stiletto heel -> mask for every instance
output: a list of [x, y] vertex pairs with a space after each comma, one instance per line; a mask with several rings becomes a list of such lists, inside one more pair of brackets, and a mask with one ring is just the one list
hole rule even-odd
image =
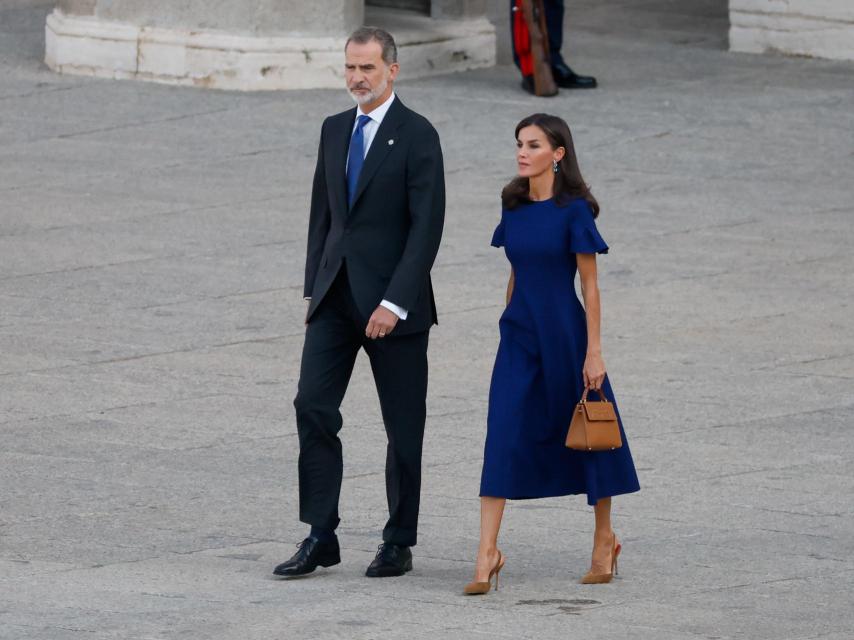
[[495, 591], [498, 591], [499, 585], [499, 576], [500, 572], [504, 565], [505, 557], [501, 555], [499, 550], [500, 560], [498, 565], [495, 571]]
[[498, 591], [499, 578], [499, 574], [505, 563], [506, 558], [498, 549], [499, 558], [495, 565], [488, 575], [487, 581], [483, 582], [472, 582], [464, 587], [464, 595], [482, 595], [488, 593], [492, 585], [492, 579], [495, 578], [495, 590]]
[[617, 543], [616, 535], [614, 534], [611, 563], [611, 572], [603, 574], [595, 574], [590, 571], [582, 577], [581, 582], [583, 584], [601, 584], [610, 583], [612, 580], [614, 575], [618, 575], [618, 568], [617, 559], [622, 549], [622, 545]]

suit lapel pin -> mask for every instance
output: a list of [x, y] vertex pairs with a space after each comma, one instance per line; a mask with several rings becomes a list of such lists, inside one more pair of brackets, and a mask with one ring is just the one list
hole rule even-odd
[[388, 141], [388, 145], [393, 145], [394, 143], [394, 139], [389, 139]]

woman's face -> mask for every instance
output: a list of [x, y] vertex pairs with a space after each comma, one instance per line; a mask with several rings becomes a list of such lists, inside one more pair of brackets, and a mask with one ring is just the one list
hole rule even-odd
[[564, 154], [563, 146], [553, 150], [545, 133], [538, 127], [533, 124], [520, 130], [517, 139], [517, 154], [518, 176], [530, 178], [542, 175], [545, 171], [553, 171], [553, 160], [560, 161]]

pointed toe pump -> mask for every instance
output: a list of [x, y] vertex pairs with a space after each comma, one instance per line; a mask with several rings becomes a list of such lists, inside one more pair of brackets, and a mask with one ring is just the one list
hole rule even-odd
[[614, 575], [618, 575], [618, 557], [623, 546], [617, 542], [616, 534], [614, 535], [611, 558], [611, 573], [606, 573], [596, 574], [591, 571], [584, 575], [581, 580], [581, 584], [603, 584], [611, 582]]
[[464, 595], [483, 595], [489, 592], [492, 585], [492, 579], [495, 578], [495, 590], [498, 591], [499, 574], [505, 563], [506, 557], [498, 550], [499, 557], [496, 564], [490, 572], [487, 581], [479, 582], [471, 582], [464, 587]]

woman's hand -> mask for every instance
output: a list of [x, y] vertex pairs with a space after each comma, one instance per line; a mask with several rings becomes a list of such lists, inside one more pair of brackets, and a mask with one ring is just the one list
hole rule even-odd
[[596, 390], [600, 390], [606, 374], [605, 363], [600, 353], [594, 353], [588, 352], [586, 356], [583, 368], [583, 377], [585, 388]]

